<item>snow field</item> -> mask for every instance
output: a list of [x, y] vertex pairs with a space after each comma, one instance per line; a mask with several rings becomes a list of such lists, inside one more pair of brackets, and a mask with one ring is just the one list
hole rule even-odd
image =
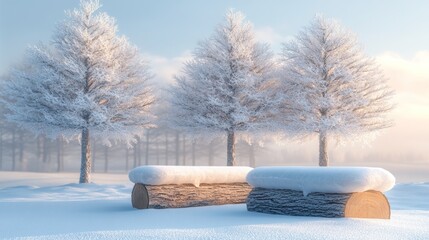
[[230, 167], [208, 166], [142, 166], [131, 170], [129, 173], [129, 178], [132, 183], [141, 183], [149, 185], [176, 184], [192, 184], [198, 187], [202, 183], [233, 183], [246, 182], [246, 175], [254, 168], [246, 167]]
[[[391, 204], [392, 213], [391, 220], [369, 219], [333, 219], [309, 217], [298, 217], [247, 212], [245, 204], [173, 209], [156, 209], [136, 210], [132, 208], [130, 200], [132, 185], [125, 174], [94, 174], [93, 179], [96, 183], [86, 185], [64, 184], [64, 181], [79, 174], [19, 173], [0, 172], [0, 239], [114, 239], [262, 239], [387, 239], [391, 240], [398, 239], [420, 240], [429, 239], [429, 183], [419, 183], [399, 184], [386, 194]], [[17, 183], [14, 187], [13, 182]]]

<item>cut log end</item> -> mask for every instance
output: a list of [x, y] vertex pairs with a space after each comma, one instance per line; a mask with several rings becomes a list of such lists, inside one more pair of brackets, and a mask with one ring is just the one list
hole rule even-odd
[[385, 196], [381, 192], [375, 191], [367, 191], [365, 192], [353, 193], [348, 200], [345, 207], [344, 213], [344, 217], [353, 218], [369, 218], [386, 219], [390, 219], [390, 206], [388, 201]]
[[137, 209], [147, 209], [149, 206], [149, 196], [148, 192], [146, 188], [143, 184], [135, 184], [133, 189], [132, 192], [132, 206]]

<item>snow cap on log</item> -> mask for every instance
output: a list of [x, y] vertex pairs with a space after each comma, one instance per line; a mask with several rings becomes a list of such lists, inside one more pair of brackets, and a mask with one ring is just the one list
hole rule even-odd
[[147, 185], [181, 184], [192, 184], [198, 187], [202, 183], [210, 184], [217, 183], [245, 183], [247, 174], [254, 168], [248, 167], [228, 167], [206, 166], [143, 166], [132, 169], [129, 173], [129, 178], [132, 183], [141, 183]]
[[391, 173], [386, 170], [381, 168], [363, 167], [258, 167], [251, 171], [247, 177], [247, 182], [254, 187], [273, 189], [288, 189], [298, 191], [302, 191], [305, 196], [311, 192], [334, 193], [344, 193], [363, 192], [369, 190], [384, 192], [392, 189], [395, 184], [395, 178]]

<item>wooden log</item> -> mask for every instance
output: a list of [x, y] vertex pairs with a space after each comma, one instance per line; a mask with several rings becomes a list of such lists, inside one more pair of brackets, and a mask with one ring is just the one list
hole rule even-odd
[[250, 193], [246, 202], [248, 211], [276, 214], [280, 214], [298, 216], [305, 216], [326, 217], [330, 218], [339, 217], [364, 218], [369, 218], [390, 219], [390, 206], [388, 201], [382, 193], [377, 191], [369, 191], [357, 193], [311, 193], [306, 196], [300, 191], [284, 189], [276, 189], [254, 188]]
[[345, 207], [344, 213], [345, 217], [356, 218], [371, 218], [390, 219], [390, 205], [387, 199], [383, 193], [376, 191], [368, 191], [364, 192], [353, 193], [349, 198]]
[[148, 208], [149, 204], [149, 197], [148, 192], [144, 184], [135, 184], [133, 189], [132, 192], [132, 198], [131, 196], [132, 202], [132, 206], [135, 208], [139, 209], [143, 209]]
[[198, 188], [191, 184], [169, 185], [145, 185], [138, 183], [134, 186], [132, 193], [132, 207], [139, 209], [154, 208], [158, 209], [167, 208], [176, 208], [202, 206], [245, 203], [248, 195], [252, 188], [246, 183], [205, 184], [201, 184]]

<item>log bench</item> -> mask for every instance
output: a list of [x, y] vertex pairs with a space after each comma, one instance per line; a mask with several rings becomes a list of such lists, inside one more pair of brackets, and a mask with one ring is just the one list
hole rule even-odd
[[251, 190], [250, 186], [246, 181], [246, 175], [253, 169], [249, 167], [209, 167], [187, 166], [141, 166], [130, 171], [129, 176], [130, 180], [135, 184], [133, 189], [131, 198], [133, 207], [138, 209], [155, 208], [159, 209], [166, 208], [176, 208], [215, 205], [232, 204], [245, 203], [248, 195]]
[[267, 167], [263, 168], [257, 168], [253, 170], [248, 174], [247, 181], [253, 188], [248, 197], [246, 203], [248, 211], [260, 212], [264, 213], [300, 216], [329, 217], [371, 218], [390, 219], [390, 206], [388, 201], [383, 192], [389, 190], [394, 186], [395, 178], [386, 170], [379, 168], [335, 167]]

